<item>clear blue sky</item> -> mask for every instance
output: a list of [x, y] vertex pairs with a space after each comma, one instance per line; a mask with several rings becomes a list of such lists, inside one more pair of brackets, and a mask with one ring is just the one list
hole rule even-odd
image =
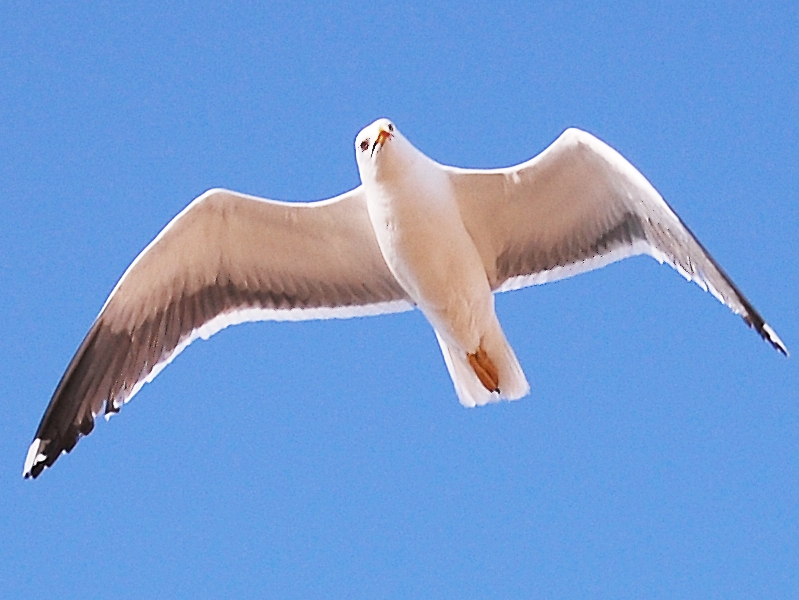
[[584, 128], [616, 147], [654, 183], [798, 356], [799, 239], [799, 12], [796, 2], [728, 3], [516, 3], [505, 5], [418, 3], [228, 3], [3, 3], [0, 7], [0, 236], [2, 352], [0, 375], [0, 598], [675, 598], [787, 598], [799, 588], [799, 361], [780, 356], [713, 298], [649, 258], [636, 258], [581, 277], [499, 296], [498, 313], [533, 386], [530, 398], [470, 411], [459, 406], [432, 331], [419, 313], [343, 321], [245, 325], [193, 345], [130, 403], [35, 482], [21, 479], [23, 458], [56, 383], [114, 284], [139, 251], [195, 196], [216, 185], [276, 199], [311, 200], [335, 195], [359, 184], [352, 142], [360, 128], [381, 116], [391, 117], [417, 147], [441, 162], [476, 168], [512, 165], [541, 151], [568, 125]]

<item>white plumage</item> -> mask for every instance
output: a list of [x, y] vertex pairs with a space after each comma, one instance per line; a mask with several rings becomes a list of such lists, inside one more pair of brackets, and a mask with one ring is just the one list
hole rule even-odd
[[225, 190], [207, 191], [179, 214], [132, 263], [112, 292], [57, 387], [25, 459], [24, 476], [34, 478], [93, 428], [95, 416], [105, 407], [106, 414], [114, 413], [194, 339], [206, 338], [228, 325], [255, 320], [294, 320], [371, 315], [420, 308], [434, 328], [459, 399], [466, 407], [525, 396], [530, 388], [494, 312], [493, 293], [571, 276], [639, 253], [667, 263], [717, 297], [779, 351], [788, 354], [782, 342], [651, 185], [629, 162], [595, 136], [570, 128], [539, 156], [514, 167], [490, 170], [461, 169], [438, 164], [413, 147], [388, 120], [382, 118], [358, 133], [355, 152], [363, 185], [336, 198], [308, 204], [276, 202]]

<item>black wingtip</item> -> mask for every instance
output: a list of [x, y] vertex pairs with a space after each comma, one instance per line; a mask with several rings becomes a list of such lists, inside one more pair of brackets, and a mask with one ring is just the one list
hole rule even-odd
[[789, 352], [786, 346], [773, 329], [751, 307], [751, 304], [746, 307], [750, 309], [750, 314], [744, 317], [745, 323], [757, 331], [759, 335], [775, 349], [786, 357], [790, 356]]
[[35, 479], [44, 469], [49, 458], [45, 453], [48, 442], [39, 438], [35, 438], [29, 448], [25, 461], [23, 471], [23, 477], [27, 479], [31, 478]]
[[786, 358], [790, 356], [788, 349], [773, 329], [768, 324], [764, 323], [761, 334], [775, 349], [783, 354]]
[[73, 425], [53, 439], [43, 439], [39, 437], [35, 438], [28, 450], [23, 470], [23, 478], [28, 479], [35, 479], [47, 468], [52, 466], [62, 454], [69, 453], [75, 446], [80, 438], [89, 434], [94, 426], [94, 418], [92, 416], [85, 419], [77, 426]]

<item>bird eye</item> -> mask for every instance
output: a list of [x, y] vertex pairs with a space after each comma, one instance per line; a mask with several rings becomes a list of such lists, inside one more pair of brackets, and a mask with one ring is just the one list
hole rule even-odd
[[388, 126], [388, 128], [389, 132], [393, 132], [394, 128], [393, 124], [389, 123]]
[[369, 138], [365, 139], [360, 143], [360, 147], [361, 151], [366, 151], [369, 147]]

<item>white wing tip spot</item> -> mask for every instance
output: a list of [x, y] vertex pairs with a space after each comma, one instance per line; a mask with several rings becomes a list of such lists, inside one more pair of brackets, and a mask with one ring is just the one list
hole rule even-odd
[[44, 461], [46, 456], [38, 452], [42, 444], [42, 440], [40, 438], [36, 438], [30, 446], [26, 457], [23, 469], [23, 476], [25, 477], [29, 476], [34, 466], [39, 463]]

